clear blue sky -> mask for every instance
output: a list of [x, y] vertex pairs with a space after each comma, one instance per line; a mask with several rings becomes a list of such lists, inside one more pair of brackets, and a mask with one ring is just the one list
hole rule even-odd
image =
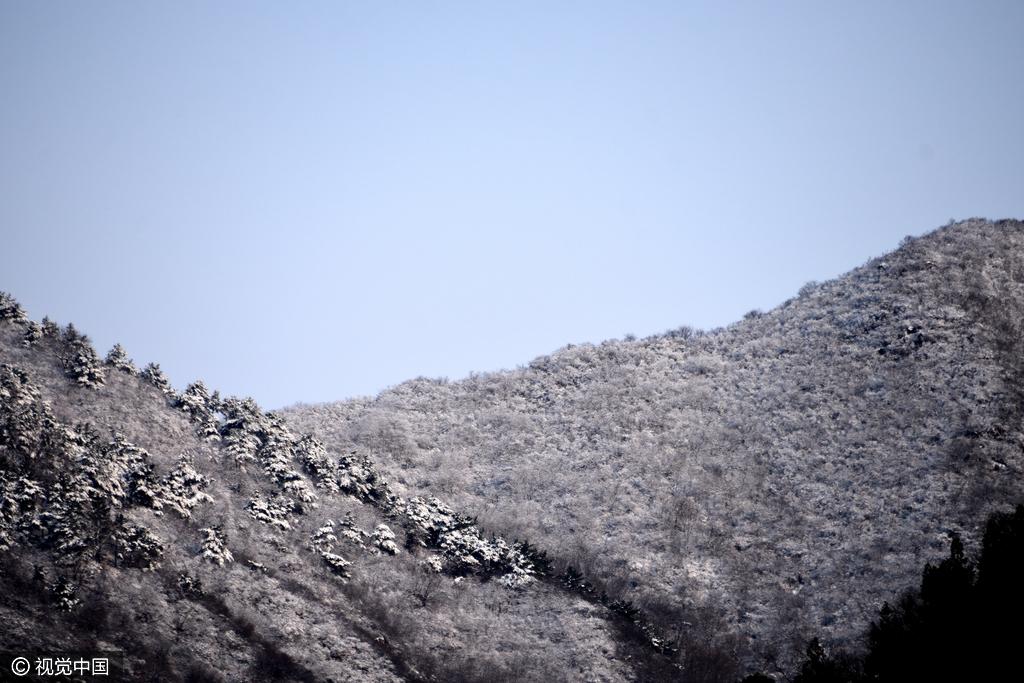
[[368, 394], [417, 375], [450, 377], [515, 366], [566, 344], [658, 332], [684, 324], [712, 328], [784, 301], [806, 281], [830, 278], [952, 218], [1024, 216], [1024, 7], [1023, 2], [482, 2], [0, 2], [0, 289], [12, 292], [37, 320], [46, 314], [88, 332], [101, 353], [118, 340], [140, 364], [156, 359], [179, 387], [199, 377], [228, 394], [254, 395], [266, 408]]

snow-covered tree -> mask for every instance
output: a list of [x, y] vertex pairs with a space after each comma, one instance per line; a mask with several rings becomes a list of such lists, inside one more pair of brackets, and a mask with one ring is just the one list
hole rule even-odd
[[291, 530], [291, 525], [287, 518], [294, 511], [294, 502], [282, 495], [276, 495], [268, 501], [259, 496], [251, 499], [246, 509], [253, 518], [262, 523], [277, 527], [283, 530]]
[[200, 579], [192, 576], [186, 572], [179, 572], [176, 584], [178, 592], [184, 597], [196, 597], [201, 596], [205, 593]]
[[23, 323], [27, 321], [27, 317], [24, 310], [16, 300], [9, 293], [0, 291], [0, 321], [10, 321], [18, 323]]
[[164, 552], [164, 545], [150, 530], [145, 527], [133, 524], [124, 524], [115, 534], [115, 556], [117, 564], [121, 566], [139, 568], [145, 571], [155, 569], [159, 564]]
[[124, 348], [120, 343], [115, 343], [106, 356], [105, 363], [109, 366], [132, 375], [139, 375], [138, 370]]
[[72, 612], [82, 601], [77, 597], [78, 585], [70, 579], [62, 575], [60, 575], [55, 583], [50, 586], [50, 590], [58, 609], [64, 612]]
[[220, 524], [212, 527], [200, 529], [200, 532], [204, 534], [202, 557], [210, 562], [221, 566], [234, 561], [233, 555], [227, 547], [226, 537]]
[[338, 541], [336, 534], [333, 520], [329, 519], [311, 535], [311, 545], [315, 551], [327, 550], [331, 550]]
[[197, 434], [203, 439], [215, 441], [220, 439], [219, 428], [219, 423], [215, 413], [214, 405], [211, 397], [202, 381], [197, 381], [187, 386], [182, 394], [176, 400], [176, 407], [187, 413], [196, 427]]
[[25, 372], [11, 365], [3, 364], [0, 367], [0, 433], [4, 447], [0, 452], [0, 462], [6, 470], [21, 470], [27, 467], [29, 461], [34, 460], [39, 451], [44, 419], [49, 412], [49, 408], [42, 403], [38, 389], [34, 386]]
[[401, 503], [400, 499], [392, 492], [389, 482], [377, 471], [368, 457], [353, 453], [339, 457], [337, 466], [338, 484], [342, 491], [363, 501], [370, 503], [387, 512], [397, 509]]
[[224, 415], [224, 420], [220, 426], [220, 434], [226, 450], [232, 457], [236, 464], [244, 469], [247, 464], [255, 462], [257, 454], [262, 445], [263, 416], [253, 399], [241, 399], [232, 397], [221, 401], [221, 411]]
[[108, 498], [115, 506], [122, 507], [126, 505], [134, 492], [149, 485], [143, 481], [151, 471], [147, 468], [149, 455], [145, 450], [134, 445], [119, 433], [115, 433], [109, 442], [102, 444], [94, 434], [78, 461], [79, 471], [88, 481], [92, 491], [95, 495]]
[[316, 487], [330, 491], [338, 491], [338, 487], [336, 466], [331, 460], [323, 443], [311, 435], [305, 435], [295, 445], [294, 450], [297, 458], [301, 463], [306, 472], [312, 477]]
[[212, 502], [213, 498], [203, 491], [209, 485], [209, 480], [195, 469], [192, 454], [186, 453], [180, 457], [176, 467], [166, 476], [161, 480], [159, 491], [160, 501], [174, 510], [183, 518], [190, 518], [193, 509], [204, 502]]
[[135, 472], [129, 484], [128, 491], [128, 498], [129, 504], [150, 508], [156, 511], [161, 511], [163, 507], [161, 484], [155, 480], [152, 463], [145, 462]]
[[349, 568], [352, 564], [342, 556], [331, 552], [321, 552], [320, 555], [323, 560], [328, 566], [333, 573], [343, 579], [350, 578]]
[[170, 397], [174, 396], [174, 390], [165, 374], [157, 363], [151, 362], [144, 367], [140, 374], [140, 377], [159, 389], [161, 392]]
[[356, 525], [352, 517], [351, 513], [348, 513], [344, 519], [338, 525], [338, 529], [337, 534], [339, 539], [358, 546], [361, 548], [365, 548], [364, 541], [370, 535]]
[[438, 499], [417, 497], [409, 500], [405, 508], [405, 516], [410, 539], [422, 546], [440, 551], [447, 571], [458, 575], [471, 573], [489, 576], [502, 575], [504, 585], [517, 588], [526, 585], [538, 571], [530, 556], [523, 553], [521, 544], [510, 544], [498, 537], [484, 538], [474, 520], [453, 511]]
[[61, 350], [59, 356], [66, 375], [81, 386], [97, 388], [103, 385], [105, 377], [105, 373], [101, 363], [87, 336], [79, 333], [70, 322], [62, 334], [61, 341]]
[[255, 462], [255, 453], [258, 451], [260, 444], [259, 438], [255, 435], [242, 430], [233, 430], [224, 435], [222, 430], [222, 439], [226, 450], [231, 456], [237, 466], [244, 470], [246, 465]]
[[351, 578], [348, 569], [352, 564], [343, 557], [333, 552], [335, 544], [338, 540], [332, 519], [327, 521], [311, 535], [311, 545], [314, 550], [328, 566], [333, 573], [344, 579]]
[[25, 325], [25, 331], [22, 337], [22, 345], [25, 347], [31, 347], [44, 336], [42, 326], [37, 322], [29, 320]]
[[301, 513], [305, 510], [302, 504], [314, 503], [317, 497], [312, 488], [294, 467], [297, 442], [280, 417], [269, 413], [264, 413], [252, 399], [229, 398], [222, 401], [220, 406], [225, 418], [219, 429], [226, 448], [238, 465], [244, 467], [246, 463], [257, 462], [270, 478], [274, 480], [285, 493], [300, 504], [294, 510]]
[[96, 517], [93, 512], [106, 512], [98, 507], [94, 507], [87, 482], [83, 478], [64, 471], [46, 491], [46, 500], [42, 510], [31, 521], [28, 528], [29, 536], [43, 549], [52, 550], [57, 563], [67, 566], [75, 566], [79, 564], [87, 552], [96, 549], [96, 527], [93, 523]]
[[44, 316], [41, 322], [41, 327], [43, 336], [53, 339], [59, 339], [61, 332], [59, 325], [48, 317]]
[[395, 542], [395, 534], [386, 524], [380, 523], [375, 528], [373, 534], [372, 539], [377, 551], [383, 553], [394, 555], [398, 553], [398, 547]]
[[433, 573], [441, 573], [444, 568], [444, 564], [439, 556], [431, 554], [419, 563], [423, 570]]
[[257, 450], [257, 457], [265, 473], [273, 479], [283, 490], [300, 503], [313, 503], [317, 497], [305, 480], [292, 466], [293, 445], [290, 434], [279, 425], [269, 422], [267, 430], [263, 432], [264, 436], [261, 447]]
[[17, 543], [26, 519], [34, 510], [38, 501], [42, 498], [42, 489], [38, 482], [23, 476], [17, 476], [13, 473], [6, 473], [0, 469], [0, 552], [6, 552]]

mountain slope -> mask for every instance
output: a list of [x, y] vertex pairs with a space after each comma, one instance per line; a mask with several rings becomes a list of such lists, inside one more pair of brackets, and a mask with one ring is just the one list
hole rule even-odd
[[795, 300], [711, 334], [684, 329], [651, 339], [569, 347], [515, 371], [474, 376], [460, 383], [416, 379], [369, 399], [265, 413], [251, 400], [211, 395], [199, 381], [178, 394], [154, 364], [139, 371], [118, 346], [101, 362], [86, 338], [71, 326], [29, 322], [13, 298], [0, 293], [0, 652], [116, 651], [129, 680], [732, 681], [755, 669], [791, 674], [808, 637], [850, 646], [881, 603], [916, 583], [923, 561], [944, 557], [952, 531], [974, 545], [986, 514], [1023, 498], [1024, 224], [973, 220], [941, 229], [830, 283], [806, 286]]
[[277, 417], [262, 412], [252, 401], [210, 395], [199, 382], [177, 395], [155, 365], [139, 372], [117, 346], [103, 364], [75, 328], [28, 322], [13, 299], [0, 293], [0, 652], [66, 653], [99, 650], [121, 652], [127, 680], [223, 680], [368, 681], [411, 680], [633, 680], [636, 666], [627, 660], [636, 647], [621, 638], [631, 627], [603, 604], [577, 596], [543, 579], [543, 557], [524, 545], [489, 536], [435, 498], [404, 499], [393, 494], [371, 463], [357, 454], [330, 452], [315, 440], [290, 432]]
[[735, 325], [706, 334], [684, 329], [655, 338], [569, 347], [514, 371], [473, 376], [462, 382], [413, 380], [371, 399], [293, 408], [283, 413], [288, 423], [339, 450], [359, 448], [369, 453], [403, 494], [437, 493], [499, 533], [526, 539], [550, 551], [558, 568], [568, 565], [642, 608], [686, 654], [702, 639], [711, 651], [754, 665], [788, 671], [812, 634], [848, 646], [882, 602], [915, 583], [922, 562], [944, 556], [950, 532], [960, 532], [971, 545], [987, 513], [1023, 497], [1022, 388], [1024, 384], [1024, 226], [1019, 222], [970, 220], [906, 242], [899, 250], [826, 284], [806, 286], [797, 298], [766, 314], [752, 313]]

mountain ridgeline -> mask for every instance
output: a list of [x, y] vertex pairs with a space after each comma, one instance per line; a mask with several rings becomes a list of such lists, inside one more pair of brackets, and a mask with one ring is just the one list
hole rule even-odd
[[118, 651], [120, 672], [129, 680], [452, 681], [735, 681], [754, 672], [812, 682], [825, 669], [850, 677], [879, 669], [876, 643], [904, 642], [913, 605], [934, 603], [935, 589], [922, 584], [918, 603], [895, 602], [918, 582], [923, 564], [943, 562], [927, 576], [973, 576], [966, 554], [982, 557], [978, 593], [988, 597], [982, 535], [986, 520], [1024, 499], [1024, 223], [970, 220], [937, 230], [832, 282], [806, 285], [790, 302], [711, 333], [684, 328], [650, 338], [571, 346], [513, 371], [476, 375], [459, 382], [416, 379], [369, 398], [265, 412], [250, 399], [220, 396], [197, 381], [178, 393], [154, 363], [139, 369], [119, 345], [101, 361], [87, 337], [70, 325], [30, 321], [12, 296], [0, 293], [0, 652]]

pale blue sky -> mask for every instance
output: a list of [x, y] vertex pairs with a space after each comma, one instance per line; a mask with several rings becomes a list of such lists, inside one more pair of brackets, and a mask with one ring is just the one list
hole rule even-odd
[[329, 2], [0, 2], [0, 289], [12, 292], [34, 316], [73, 322], [92, 337], [101, 353], [119, 340], [139, 363], [158, 360], [178, 387], [198, 377], [229, 394], [253, 395], [266, 407], [368, 394], [417, 375], [450, 377], [514, 366], [569, 343], [660, 332], [683, 324], [713, 328], [784, 301], [808, 280], [830, 278], [953, 218], [1024, 216], [1024, 3], [1020, 2], [537, 2]]

